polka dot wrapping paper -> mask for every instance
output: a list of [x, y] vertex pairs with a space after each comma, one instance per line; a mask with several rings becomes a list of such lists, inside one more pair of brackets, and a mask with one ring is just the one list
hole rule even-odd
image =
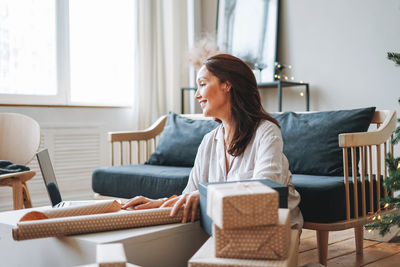
[[[14, 240], [22, 240], [47, 237], [51, 237], [78, 234], [115, 230], [138, 227], [175, 223], [182, 221], [182, 211], [181, 209], [175, 217], [170, 217], [171, 208], [157, 208], [159, 209], [137, 210], [121, 210], [114, 212], [96, 214], [72, 216], [22, 221], [18, 222], [12, 233]], [[199, 213], [196, 214], [196, 220], [199, 216]]]
[[246, 228], [225, 230], [214, 225], [214, 234], [216, 253], [216, 257], [250, 259], [285, 259], [287, 256], [290, 240], [290, 214], [289, 209], [278, 209], [279, 219], [278, 224], [274, 225], [252, 227]]
[[254, 226], [273, 225], [278, 223], [278, 216], [279, 196], [277, 191], [259, 182], [239, 182], [237, 183], [214, 184], [208, 185], [207, 192], [207, 214], [219, 228], [226, 229], [232, 229]]

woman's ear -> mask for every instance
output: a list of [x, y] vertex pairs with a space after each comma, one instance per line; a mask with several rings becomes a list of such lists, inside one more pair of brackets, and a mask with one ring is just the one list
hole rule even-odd
[[232, 86], [230, 82], [229, 81], [225, 81], [227, 82], [224, 82], [224, 89], [226, 93], [229, 93], [231, 89]]

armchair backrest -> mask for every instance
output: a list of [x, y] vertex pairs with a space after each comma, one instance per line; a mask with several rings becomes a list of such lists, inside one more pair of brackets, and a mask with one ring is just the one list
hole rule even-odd
[[25, 115], [13, 113], [0, 113], [0, 160], [7, 160], [17, 164], [26, 165], [33, 159], [40, 145], [40, 126], [35, 120]]

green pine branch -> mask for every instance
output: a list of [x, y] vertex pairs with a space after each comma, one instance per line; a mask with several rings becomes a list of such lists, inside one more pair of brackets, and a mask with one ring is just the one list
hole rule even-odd
[[[392, 144], [394, 145], [398, 143], [400, 140], [400, 126], [396, 128], [394, 132], [394, 136], [392, 140]], [[400, 119], [397, 120], [400, 125]]]
[[396, 224], [399, 228], [400, 226], [400, 215], [398, 214], [387, 214], [384, 216], [378, 217], [374, 217], [376, 218], [373, 222], [366, 225], [365, 224], [365, 228], [368, 230], [378, 229], [381, 236], [383, 236], [390, 231], [390, 228]]
[[[380, 204], [386, 209], [387, 208], [396, 210], [400, 210], [400, 197], [394, 197], [389, 193], [400, 190], [400, 168], [398, 168], [400, 158], [395, 158], [388, 152], [385, 161], [388, 168], [388, 178], [387, 176], [383, 183], [384, 188], [388, 191], [389, 195], [384, 198], [380, 200]], [[371, 218], [371, 222], [365, 225], [365, 228], [368, 230], [378, 229], [381, 236], [383, 236], [390, 231], [391, 227], [395, 225], [400, 226], [400, 213], [394, 213], [382, 215], [381, 216], [379, 212]], [[400, 53], [389, 52], [387, 55], [387, 58], [395, 62], [396, 66], [400, 66]], [[395, 129], [392, 141], [393, 145], [397, 144], [400, 140], [400, 125]], [[396, 120], [400, 123], [400, 119]], [[399, 105], [400, 103], [400, 97], [399, 99]]]
[[[378, 229], [380, 234], [380, 235], [384, 236], [389, 231], [392, 226], [397, 225], [400, 227], [400, 214], [391, 214], [379, 215], [379, 213], [372, 217], [372, 221], [364, 226], [367, 230]], [[387, 189], [388, 193], [400, 190], [400, 168], [397, 168], [400, 158], [395, 158], [389, 153], [388, 153], [385, 160], [388, 170], [389, 174], [386, 178], [383, 183], [384, 188]], [[394, 209], [400, 209], [400, 197], [394, 197], [389, 194], [389, 195], [384, 198], [380, 200], [380, 204], [385, 208]], [[399, 129], [400, 127], [396, 128]]]
[[400, 53], [388, 52], [387, 57], [388, 59], [394, 61], [398, 67], [399, 65], [400, 67]]
[[398, 208], [400, 207], [400, 198], [389, 196], [388, 196], [383, 199], [380, 200], [381, 205], [387, 204], [386, 208], [391, 208], [389, 209]]

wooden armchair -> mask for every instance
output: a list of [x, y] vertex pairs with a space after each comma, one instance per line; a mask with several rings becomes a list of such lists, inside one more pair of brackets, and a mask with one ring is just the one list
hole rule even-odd
[[[377, 129], [367, 132], [339, 134], [339, 145], [343, 150], [344, 178], [346, 205], [346, 220], [333, 223], [322, 223], [304, 222], [304, 229], [316, 230], [317, 234], [317, 242], [319, 258], [319, 263], [327, 265], [327, 253], [328, 247], [329, 231], [336, 231], [354, 228], [356, 248], [356, 253], [363, 254], [363, 227], [368, 221], [371, 214], [367, 214], [367, 204], [371, 213], [381, 210], [381, 206], [377, 204], [382, 197], [381, 193], [381, 178], [385, 179], [387, 176], [387, 168], [384, 160], [388, 152], [393, 153], [393, 146], [390, 141], [393, 136], [393, 132], [396, 126], [396, 112], [392, 110], [375, 111], [371, 124], [376, 124]], [[361, 208], [362, 212], [359, 214], [359, 201], [360, 192], [358, 192], [356, 157], [356, 150], [359, 150], [360, 160], [359, 170], [362, 185], [361, 188]], [[352, 194], [350, 194], [349, 175], [349, 157], [351, 158], [353, 186]], [[369, 196], [376, 196], [370, 197], [368, 202], [366, 201], [365, 180], [369, 178]], [[353, 217], [351, 213], [350, 199], [352, 199], [353, 207]], [[348, 152], [349, 148], [351, 151], [350, 156]], [[385, 190], [384, 195], [389, 194]], [[378, 187], [374, 189], [374, 184]], [[371, 180], [375, 179], [375, 183]]]
[[[0, 113], [0, 160], [7, 160], [13, 162], [11, 163], [26, 165], [34, 158], [35, 154], [39, 147], [40, 143], [40, 128], [38, 123], [31, 118], [24, 115], [12, 113]], [[23, 172], [11, 173], [0, 175], [0, 186], [8, 186], [12, 187], [13, 193], [13, 201], [14, 209], [28, 208], [32, 207], [30, 196], [26, 181], [30, 179], [35, 175], [35, 171], [25, 171]]]

